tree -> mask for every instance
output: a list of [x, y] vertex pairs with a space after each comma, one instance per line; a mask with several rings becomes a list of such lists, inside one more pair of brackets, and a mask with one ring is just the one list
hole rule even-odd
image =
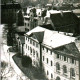
[[8, 65], [9, 64], [4, 61], [2, 61], [1, 64], [1, 80], [4, 78], [6, 79], [4, 80], [6, 80], [7, 77], [5, 75], [8, 73], [5, 73], [5, 70]]

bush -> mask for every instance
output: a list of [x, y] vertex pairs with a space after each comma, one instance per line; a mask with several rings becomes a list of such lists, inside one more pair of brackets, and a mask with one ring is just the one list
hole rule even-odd
[[30, 57], [26, 56], [22, 56], [22, 61], [21, 59], [22, 66], [27, 67], [32, 64], [32, 61]]

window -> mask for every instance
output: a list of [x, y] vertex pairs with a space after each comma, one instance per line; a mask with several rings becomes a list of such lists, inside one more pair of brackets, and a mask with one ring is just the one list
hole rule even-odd
[[29, 27], [29, 22], [28, 25]]
[[72, 59], [70, 59], [70, 61], [73, 65], [75, 61], [72, 57]]
[[26, 27], [26, 22], [25, 25]]
[[27, 36], [26, 39], [27, 41]]
[[75, 77], [75, 72], [73, 68], [71, 68], [70, 71], [70, 75], [71, 77]]
[[43, 62], [44, 60], [44, 55], [43, 57]]
[[26, 45], [26, 50], [27, 48], [27, 43]]
[[36, 43], [36, 47], [38, 47], [38, 43]]
[[30, 40], [30, 44], [32, 44], [32, 40]]
[[46, 48], [46, 52], [48, 52], [48, 48]]
[[51, 66], [53, 66], [52, 60], [51, 62]]
[[28, 49], [29, 51], [29, 47], [28, 45]]
[[34, 60], [34, 64], [35, 66], [35, 62]]
[[32, 53], [32, 48], [30, 46], [30, 53]]
[[64, 61], [66, 61], [66, 56], [64, 56]]
[[43, 49], [44, 51], [44, 46]]
[[59, 56], [61, 55], [57, 54], [57, 58], [59, 58]]
[[60, 65], [57, 61], [56, 66], [56, 71], [60, 70]]
[[47, 59], [47, 64], [48, 62], [48, 57]]
[[51, 56], [52, 55], [52, 51], [50, 51]]
[[38, 58], [38, 52], [36, 50], [36, 55]]
[[68, 63], [68, 59], [67, 57], [67, 61]]
[[35, 47], [35, 42], [33, 40], [33, 44]]
[[67, 68], [64, 64], [63, 67], [63, 73], [67, 73]]
[[47, 75], [49, 75], [49, 72], [47, 70]]
[[53, 78], [53, 74], [51, 74], [51, 78]]
[[72, 63], [74, 64], [74, 59], [72, 59]]
[[35, 56], [35, 50], [33, 48], [33, 56]]
[[28, 41], [29, 43], [29, 39], [28, 37]]
[[60, 77], [57, 77], [56, 80], [61, 80]]

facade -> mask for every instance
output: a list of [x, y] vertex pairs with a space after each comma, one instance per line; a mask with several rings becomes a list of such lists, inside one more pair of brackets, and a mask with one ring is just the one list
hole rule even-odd
[[36, 12], [35, 14], [36, 9], [34, 8], [27, 8], [26, 13], [26, 15], [24, 15], [24, 22], [25, 30], [28, 31], [32, 29], [38, 25], [38, 22]]
[[33, 29], [32, 30], [25, 34], [25, 55], [29, 56], [32, 60], [32, 65], [38, 68], [40, 66], [43, 71], [45, 72], [46, 76], [48, 79], [57, 80], [80, 80], [80, 72], [79, 67], [80, 69], [79, 53], [78, 49], [75, 44], [75, 39], [77, 38], [73, 37], [67, 36], [62, 33], [58, 33], [58, 31], [52, 31], [41, 27], [37, 27]]

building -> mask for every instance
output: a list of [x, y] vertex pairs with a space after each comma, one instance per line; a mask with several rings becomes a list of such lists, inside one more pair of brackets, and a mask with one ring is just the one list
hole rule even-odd
[[59, 34], [58, 31], [52, 31], [38, 26], [38, 27], [35, 28], [31, 30], [25, 34], [25, 55], [29, 56], [32, 60], [32, 65], [38, 68], [39, 67], [45, 72], [46, 76], [48, 79], [57, 80], [80, 80], [80, 72], [79, 67], [80, 69], [79, 53], [78, 49], [75, 44], [75, 39], [77, 38], [73, 37], [67, 36], [60, 32]]
[[[79, 29], [80, 23], [78, 22], [80, 22], [78, 17], [71, 11], [60, 11], [54, 10], [40, 9], [36, 9], [35, 7], [35, 13], [36, 11], [35, 15], [37, 16], [34, 16], [34, 13], [32, 8], [30, 9], [31, 8], [27, 9], [27, 10], [26, 14], [28, 14], [24, 16], [24, 23], [26, 31], [28, 31], [39, 25], [39, 26], [50, 25], [52, 26], [52, 30], [65, 32], [68, 33], [73, 33], [73, 36], [75, 36], [80, 33], [80, 27]], [[31, 13], [30, 11], [31, 9]]]
[[24, 22], [25, 30], [28, 31], [32, 29], [38, 25], [38, 22], [36, 13], [36, 9], [34, 8], [27, 8], [26, 13], [26, 15], [24, 15]]
[[21, 10], [21, 8], [20, 4], [16, 3], [7, 3], [5, 4], [1, 4], [1, 24], [12, 24], [16, 22], [16, 13], [20, 8]]
[[69, 11], [61, 11], [51, 10], [47, 10], [46, 15], [44, 18], [43, 16], [45, 24], [51, 24], [54, 30], [59, 31], [72, 33], [77, 34], [75, 33], [79, 34], [80, 33], [79, 29], [80, 30], [79, 28], [80, 24], [79, 23], [79, 19], [73, 12]]

